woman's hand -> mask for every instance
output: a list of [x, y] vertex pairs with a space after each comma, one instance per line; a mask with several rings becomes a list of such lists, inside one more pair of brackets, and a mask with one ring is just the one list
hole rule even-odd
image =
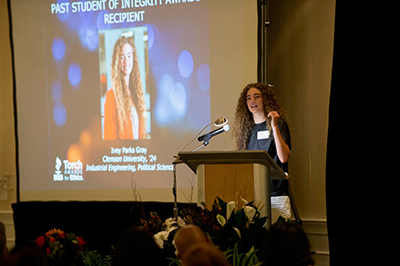
[[276, 128], [278, 127], [278, 123], [280, 119], [280, 116], [278, 112], [276, 111], [272, 111], [268, 113], [267, 117], [271, 119], [271, 127]]
[[277, 152], [279, 159], [282, 163], [284, 163], [288, 162], [291, 153], [289, 148], [287, 144], [284, 141], [280, 132], [278, 125], [279, 119], [280, 121], [280, 116], [278, 112], [276, 111], [272, 111], [268, 113], [267, 117], [271, 119], [271, 126], [273, 130], [273, 133], [276, 146]]

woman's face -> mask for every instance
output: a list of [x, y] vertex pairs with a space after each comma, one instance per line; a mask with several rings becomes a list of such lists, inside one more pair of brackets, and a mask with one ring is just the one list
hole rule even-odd
[[131, 71], [132, 73], [133, 65], [133, 50], [131, 45], [127, 43], [123, 45], [121, 49], [120, 60], [120, 69], [121, 73], [125, 76], [130, 75]]
[[259, 113], [264, 113], [264, 106], [263, 102], [262, 95], [261, 91], [253, 87], [249, 89], [246, 95], [246, 99], [248, 108], [250, 112], [254, 114]]

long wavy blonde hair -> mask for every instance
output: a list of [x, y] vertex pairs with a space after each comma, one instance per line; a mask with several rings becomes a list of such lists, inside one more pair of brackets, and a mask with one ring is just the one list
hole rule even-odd
[[[132, 107], [135, 106], [139, 119], [139, 137], [143, 139], [146, 135], [146, 127], [145, 129], [146, 121], [146, 109], [140, 74], [137, 55], [133, 37], [128, 37], [124, 35], [121, 35], [114, 46], [112, 57], [111, 73], [112, 83], [115, 93], [118, 122], [118, 127], [120, 132], [124, 132], [125, 128], [129, 126], [129, 121], [133, 121]], [[123, 73], [121, 73], [120, 58], [123, 45], [128, 44], [132, 47], [133, 67], [129, 80], [129, 87], [131, 98], [125, 88], [125, 82], [123, 78]], [[133, 132], [131, 136], [124, 136], [129, 139], [133, 139]]]
[[[264, 108], [265, 117], [267, 117], [268, 113], [272, 111], [277, 111], [279, 114], [282, 120], [286, 120], [286, 113], [280, 105], [275, 94], [269, 86], [261, 83], [251, 83], [246, 86], [243, 90], [239, 98], [235, 114], [235, 121], [234, 121], [232, 137], [237, 150], [245, 150], [247, 147], [254, 123], [253, 114], [249, 110], [247, 104], [247, 93], [250, 88], [255, 88], [261, 91]], [[272, 133], [271, 120], [267, 119], [267, 127]]]

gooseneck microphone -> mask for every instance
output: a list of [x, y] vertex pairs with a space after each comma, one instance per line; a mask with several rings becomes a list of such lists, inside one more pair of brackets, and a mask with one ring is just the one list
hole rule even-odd
[[203, 135], [199, 137], [198, 136], [198, 141], [203, 141], [208, 142], [211, 138], [224, 132], [229, 131], [230, 128], [228, 124], [225, 124], [224, 126], [208, 133]]
[[[202, 145], [194, 150], [192, 151], [194, 152], [208, 145], [211, 138], [226, 131], [229, 131], [228, 119], [221, 117], [209, 124], [200, 131], [181, 151], [182, 151], [198, 137], [205, 129], [212, 124], [220, 128], [203, 135], [199, 137], [198, 138], [198, 141], [204, 141]], [[179, 156], [173, 156], [175, 157], [175, 161], [173, 163], [173, 169], [174, 179], [173, 184], [174, 206], [174, 210], [173, 210], [175, 222], [178, 218], [177, 193], [176, 195], [177, 188], [176, 175], [176, 165], [184, 162], [182, 160]]]

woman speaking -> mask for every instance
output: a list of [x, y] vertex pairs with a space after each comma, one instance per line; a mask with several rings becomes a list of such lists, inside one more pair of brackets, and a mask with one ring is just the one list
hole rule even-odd
[[[243, 90], [239, 98], [235, 115], [235, 120], [233, 128], [233, 139], [237, 150], [265, 150], [273, 159], [276, 163], [284, 172], [288, 172], [288, 162], [291, 152], [291, 145], [289, 129], [285, 119], [286, 114], [279, 104], [275, 94], [268, 85], [258, 83], [254, 83], [246, 86]], [[271, 196], [284, 197], [278, 200], [287, 202], [287, 208], [290, 214], [290, 201], [288, 197], [288, 180], [271, 180]]]

